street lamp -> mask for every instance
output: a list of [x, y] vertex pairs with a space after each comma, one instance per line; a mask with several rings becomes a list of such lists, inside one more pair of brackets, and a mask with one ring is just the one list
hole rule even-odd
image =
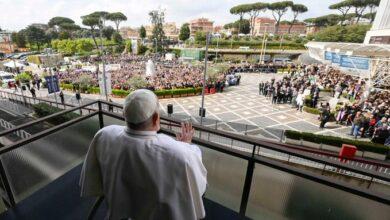
[[100, 32], [100, 41], [101, 43], [100, 48], [102, 64], [102, 70], [103, 80], [104, 88], [105, 98], [107, 102], [108, 100], [108, 95], [106, 79], [105, 69], [104, 54], [103, 46], [102, 31], [104, 27], [104, 22], [102, 18], [100, 18], [101, 25]]
[[[52, 88], [55, 88], [54, 84], [54, 80], [51, 67], [49, 60], [49, 56], [48, 49], [47, 47], [45, 52], [46, 54], [46, 67], [49, 68], [49, 72], [51, 79]], [[54, 91], [54, 95], [56, 103], [57, 108], [58, 108], [58, 104], [56, 91]]]
[[204, 70], [203, 82], [202, 95], [201, 108], [199, 114], [200, 112], [200, 123], [202, 126], [203, 122], [203, 117], [205, 117], [204, 100], [206, 84], [207, 65], [208, 53], [208, 51], [209, 43], [211, 39], [211, 36], [207, 31], [206, 36], [206, 46], [205, 53]]

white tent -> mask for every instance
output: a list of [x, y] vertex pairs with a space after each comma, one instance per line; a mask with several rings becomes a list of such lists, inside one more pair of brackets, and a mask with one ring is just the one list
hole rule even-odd
[[10, 68], [19, 68], [24, 67], [26, 66], [18, 62], [14, 61], [10, 61], [2, 64], [5, 65], [3, 66]]

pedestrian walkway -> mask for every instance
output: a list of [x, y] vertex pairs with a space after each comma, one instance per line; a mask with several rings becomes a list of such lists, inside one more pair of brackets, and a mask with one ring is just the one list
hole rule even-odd
[[[206, 116], [205, 125], [212, 126], [216, 124], [218, 128], [234, 132], [243, 133], [264, 138], [279, 139], [285, 130], [295, 130], [319, 134], [346, 137], [351, 138], [347, 134], [350, 128], [330, 122], [326, 124], [325, 129], [320, 129], [319, 126], [318, 116], [309, 113], [297, 111], [288, 104], [272, 104], [270, 99], [258, 94], [258, 83], [261, 81], [267, 81], [274, 77], [282, 77], [282, 75], [275, 74], [241, 73], [242, 77], [240, 85], [238, 86], [227, 87], [224, 92], [206, 96], [205, 100]], [[176, 98], [160, 99], [160, 110], [167, 115], [166, 109], [168, 104], [173, 104], [174, 116], [182, 118], [190, 118], [195, 122], [199, 122], [199, 110], [201, 103], [201, 96], [194, 96], [190, 97], [180, 97]], [[105, 98], [97, 94], [81, 94], [82, 99], [80, 103], [86, 103], [93, 100]], [[73, 104], [78, 104], [74, 94], [70, 91], [63, 91], [65, 96], [66, 103]], [[46, 89], [42, 89], [37, 92], [37, 97], [55, 100], [54, 94], [48, 94]], [[122, 104], [124, 100], [123, 98], [109, 97], [116, 103]], [[32, 96], [28, 91], [27, 95]], [[56, 99], [59, 101], [58, 94]], [[15, 90], [7, 90], [13, 92]]]

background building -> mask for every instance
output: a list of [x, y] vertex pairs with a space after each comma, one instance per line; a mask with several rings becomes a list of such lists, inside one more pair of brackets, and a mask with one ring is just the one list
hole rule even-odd
[[190, 27], [191, 35], [195, 35], [195, 33], [199, 31], [204, 32], [213, 32], [213, 23], [215, 22], [208, 20], [210, 19], [204, 18], [197, 18], [199, 19], [191, 20], [190, 23]]
[[[255, 19], [254, 29], [254, 33], [256, 36], [260, 36], [264, 34], [265, 33], [273, 33], [275, 32], [275, 28], [276, 22], [274, 19], [264, 17], [260, 17]], [[290, 34], [295, 35], [305, 35], [306, 33], [306, 26], [303, 22], [298, 22], [293, 25], [291, 29]], [[288, 34], [288, 31], [290, 27], [290, 24], [286, 24], [282, 23], [279, 26], [278, 34]]]
[[0, 53], [5, 53], [3, 54], [12, 53], [16, 50], [17, 50], [17, 46], [16, 45], [11, 43], [11, 33], [9, 32], [1, 32], [0, 30]]
[[119, 32], [123, 39], [135, 39], [139, 38], [139, 29], [137, 29], [129, 27], [121, 27], [119, 30]]
[[[179, 35], [179, 30], [177, 27], [175, 22], [168, 22], [163, 24], [163, 28], [165, 35], [166, 36], [171, 39], [177, 39]], [[152, 36], [153, 29], [153, 25], [147, 25], [146, 27], [145, 25], [146, 35], [148, 37]]]

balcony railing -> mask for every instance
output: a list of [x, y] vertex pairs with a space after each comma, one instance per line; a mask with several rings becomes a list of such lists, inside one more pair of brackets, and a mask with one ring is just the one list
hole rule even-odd
[[[360, 159], [353, 159], [348, 163], [344, 163], [335, 155], [276, 142], [266, 141], [251, 137], [227, 132], [195, 124], [196, 133], [193, 142], [202, 148], [204, 163], [208, 171], [209, 186], [206, 193], [206, 197], [245, 216], [253, 218], [308, 218], [317, 217], [334, 219], [343, 217], [364, 216], [370, 219], [390, 219], [390, 175], [386, 172], [379, 172], [389, 168], [389, 164], [385, 162], [381, 163]], [[90, 142], [98, 129], [111, 124], [124, 124], [120, 105], [101, 101], [96, 101], [75, 107], [71, 105], [62, 105], [47, 100], [27, 98], [21, 102], [33, 103], [46, 102], [64, 109], [64, 111], [0, 132], [0, 138], [39, 124], [44, 124], [43, 129], [4, 147], [0, 148], [0, 175], [2, 182], [0, 194], [6, 206], [10, 208], [81, 163]], [[173, 136], [178, 129], [179, 120], [169, 117], [161, 117], [162, 125], [160, 132]], [[58, 125], [50, 125], [47, 121], [68, 113], [76, 113], [77, 117]], [[361, 167], [353, 164], [365, 164]]]

